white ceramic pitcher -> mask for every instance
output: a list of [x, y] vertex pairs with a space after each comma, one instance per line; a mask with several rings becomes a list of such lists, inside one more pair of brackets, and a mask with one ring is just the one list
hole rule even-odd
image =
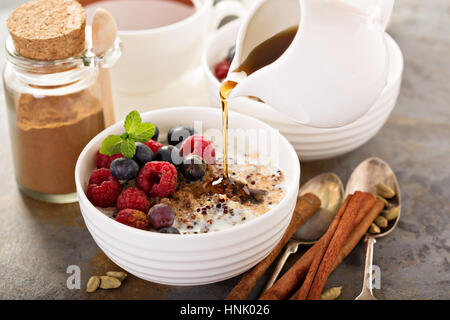
[[[386, 84], [389, 64], [387, 46], [385, 42], [384, 32], [392, 11], [394, 0], [373, 0], [373, 10], [364, 10], [358, 0], [261, 0], [256, 2], [243, 22], [237, 38], [235, 57], [230, 69], [229, 79], [239, 82], [231, 94], [230, 99], [241, 96], [256, 96], [268, 104], [302, 124], [319, 127], [338, 127], [352, 122], [367, 112], [377, 99]], [[292, 43], [278, 60], [248, 76], [244, 72], [232, 73], [257, 45], [278, 33], [294, 25], [298, 25], [298, 31]]]

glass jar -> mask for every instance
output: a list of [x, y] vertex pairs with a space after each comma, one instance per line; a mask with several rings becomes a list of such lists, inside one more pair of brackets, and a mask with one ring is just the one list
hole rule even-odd
[[32, 198], [53, 203], [68, 203], [77, 201], [74, 173], [77, 158], [86, 144], [97, 134], [104, 129], [104, 108], [103, 101], [112, 101], [112, 97], [105, 97], [105, 92], [110, 95], [110, 90], [106, 90], [99, 79], [99, 67], [110, 67], [120, 56], [119, 40], [104, 56], [97, 57], [88, 49], [79, 55], [62, 60], [48, 61], [40, 61], [28, 59], [17, 54], [11, 36], [6, 43], [6, 53], [7, 61], [3, 74], [3, 79], [16, 180], [21, 191]]

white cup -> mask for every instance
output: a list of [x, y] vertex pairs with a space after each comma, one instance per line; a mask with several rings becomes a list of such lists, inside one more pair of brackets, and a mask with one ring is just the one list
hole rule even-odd
[[145, 12], [136, 12], [140, 1], [99, 1], [85, 7], [89, 22], [96, 8], [101, 7], [111, 12], [117, 21], [119, 29], [118, 34], [123, 43], [122, 55], [119, 61], [111, 70], [114, 90], [124, 93], [149, 93], [163, 88], [178, 78], [190, 68], [194, 63], [198, 62], [205, 38], [208, 32], [216, 29], [223, 18], [230, 15], [241, 17], [246, 13], [246, 9], [240, 2], [232, 0], [224, 0], [213, 6], [213, 0], [193, 0], [195, 10], [193, 14], [175, 23], [149, 29], [129, 30], [121, 30], [120, 21], [127, 20], [139, 13], [141, 19]]

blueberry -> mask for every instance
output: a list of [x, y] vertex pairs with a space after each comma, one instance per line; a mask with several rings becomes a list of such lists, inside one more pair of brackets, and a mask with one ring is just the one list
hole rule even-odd
[[120, 159], [116, 159], [111, 163], [110, 168], [111, 174], [115, 177], [120, 180], [131, 180], [137, 177], [137, 176], [139, 172], [139, 166], [136, 161], [126, 158], [118, 158]]
[[226, 60], [227, 60], [231, 63], [233, 60], [234, 59], [236, 46], [234, 44], [229, 50], [227, 54]]
[[155, 124], [155, 131], [152, 137], [151, 138], [152, 140], [157, 141], [158, 141], [159, 134], [159, 130], [157, 126]]
[[136, 152], [133, 158], [133, 160], [137, 162], [140, 167], [141, 165], [141, 167], [147, 163], [153, 161], [154, 157], [153, 151], [146, 145], [141, 143], [136, 143]]
[[160, 148], [157, 152], [155, 156], [155, 161], [163, 161], [168, 162], [176, 166], [180, 166], [183, 161], [183, 158], [180, 151], [177, 147], [171, 145], [167, 145]]
[[180, 126], [177, 126], [173, 127], [169, 130], [167, 139], [169, 144], [175, 146], [179, 144], [184, 141], [184, 140], [190, 136], [194, 135], [194, 129], [192, 128]]
[[165, 228], [159, 229], [158, 231], [159, 233], [172, 234], [180, 234], [179, 230], [177, 228], [171, 227], [167, 227]]
[[183, 164], [181, 166], [181, 171], [184, 177], [189, 181], [197, 181], [202, 179], [206, 172], [206, 164], [201, 157], [192, 154], [188, 156], [183, 160]]
[[172, 208], [165, 204], [157, 204], [150, 209], [148, 213], [149, 225], [154, 229], [159, 230], [159, 229], [171, 227], [173, 223], [175, 218], [175, 214]]

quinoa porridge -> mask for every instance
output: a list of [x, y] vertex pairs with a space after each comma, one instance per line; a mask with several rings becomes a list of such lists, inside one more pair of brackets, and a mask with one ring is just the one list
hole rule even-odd
[[159, 201], [165, 203], [174, 208], [176, 217], [173, 225], [183, 234], [207, 233], [213, 231], [220, 231], [253, 219], [262, 215], [278, 204], [285, 197], [286, 190], [283, 172], [276, 167], [250, 164], [236, 165], [230, 165], [230, 178], [248, 186], [251, 191], [257, 190], [259, 194], [264, 193], [259, 199], [250, 198], [243, 199], [232, 192], [222, 193], [215, 193], [214, 187], [211, 188], [213, 182], [220, 178], [222, 173], [222, 166], [219, 161], [215, 164], [209, 166], [207, 172], [202, 181], [190, 183], [182, 182], [171, 198], [164, 198]]
[[[230, 178], [242, 185], [246, 185], [251, 193], [248, 197], [241, 197], [232, 191], [216, 190], [212, 184], [222, 176], [223, 165], [219, 157], [215, 164], [208, 165], [206, 173], [201, 181], [189, 182], [178, 176], [177, 190], [169, 197], [151, 199], [151, 206], [159, 203], [167, 204], [174, 209], [175, 215], [173, 226], [179, 230], [181, 234], [196, 234], [220, 231], [256, 218], [264, 214], [281, 202], [286, 193], [286, 187], [284, 173], [275, 166], [269, 165], [261, 165], [249, 163], [243, 164], [232, 164], [234, 159], [230, 158]], [[117, 208], [98, 208], [104, 213], [114, 219], [117, 213]], [[135, 181], [127, 181], [123, 188], [135, 186]], [[254, 198], [254, 192], [261, 197]]]

